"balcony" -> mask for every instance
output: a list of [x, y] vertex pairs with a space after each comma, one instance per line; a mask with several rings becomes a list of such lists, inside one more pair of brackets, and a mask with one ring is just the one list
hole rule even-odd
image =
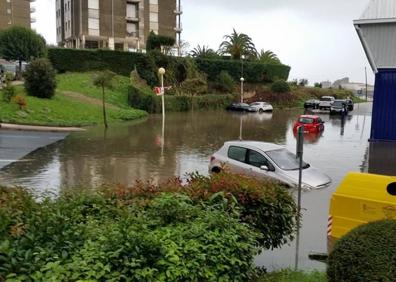
[[126, 21], [131, 22], [139, 22], [139, 18], [136, 14], [136, 16], [127, 16], [125, 17]]
[[134, 4], [139, 3], [142, 1], [140, 0], [127, 0], [127, 3], [133, 3]]
[[180, 7], [176, 7], [175, 11], [174, 9], [174, 14], [178, 15], [182, 15], [183, 13], [181, 5]]
[[127, 32], [126, 35], [128, 37], [139, 38], [139, 32], [135, 31], [136, 32]]
[[35, 7], [31, 7], [30, 9], [30, 13], [35, 13], [36, 12], [36, 8]]
[[31, 18], [30, 21], [32, 23], [36, 23], [36, 18]]
[[178, 26], [177, 25], [174, 29], [175, 32], [177, 33], [181, 33], [183, 30], [182, 25]]

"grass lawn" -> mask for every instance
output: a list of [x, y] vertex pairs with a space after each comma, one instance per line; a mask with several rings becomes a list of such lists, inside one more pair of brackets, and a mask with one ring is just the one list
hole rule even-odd
[[[63, 74], [59, 79], [60, 86], [57, 90], [56, 95], [51, 99], [41, 99], [25, 95], [23, 86], [16, 86], [17, 94], [26, 98], [27, 106], [25, 110], [20, 110], [18, 105], [14, 102], [9, 103], [3, 102], [2, 95], [0, 91], [0, 121], [6, 123], [55, 126], [81, 126], [101, 124], [103, 123], [102, 107], [98, 104], [94, 104], [87, 102], [76, 100], [62, 94], [62, 90], [77, 91], [83, 94], [92, 96], [99, 95], [100, 90], [91, 88], [86, 80], [87, 85], [80, 89], [76, 88], [75, 84], [71, 84], [69, 89], [66, 81], [73, 81], [73, 78], [82, 83], [84, 77], [87, 78], [90, 74], [82, 74], [82, 78], [78, 79], [78, 75], [74, 74]], [[130, 108], [126, 102], [121, 103], [127, 95], [126, 90], [118, 92], [116, 90], [126, 86], [126, 84], [122, 84], [107, 92], [109, 93], [107, 102], [114, 103], [118, 108], [107, 109], [108, 117], [109, 122], [132, 120], [144, 117], [148, 114], [143, 111]], [[84, 92], [82, 91], [89, 89], [91, 91]]]
[[327, 282], [326, 273], [324, 272], [315, 271], [311, 272], [307, 272], [287, 270], [283, 270], [279, 271], [273, 272], [263, 275], [259, 280], [258, 278], [257, 282]]
[[[93, 98], [102, 99], [102, 90], [99, 88], [94, 86], [92, 81], [95, 73], [93, 72], [87, 72], [85, 73], [66, 73], [57, 75], [57, 83], [58, 81], [57, 90], [61, 92], [67, 91], [80, 93]], [[128, 104], [128, 86], [130, 82], [128, 77], [116, 75], [114, 79], [113, 88], [111, 89], [106, 89], [106, 101], [112, 104], [121, 108], [130, 108]]]

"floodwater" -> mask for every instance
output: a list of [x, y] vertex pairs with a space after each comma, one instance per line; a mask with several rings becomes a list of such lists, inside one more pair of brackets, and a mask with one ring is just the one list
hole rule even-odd
[[[225, 141], [238, 139], [266, 141], [284, 145], [291, 151], [295, 152], [296, 142], [292, 129], [293, 122], [302, 111], [298, 110], [278, 110], [273, 113], [255, 114], [230, 113], [223, 111], [172, 113], [167, 114], [164, 129], [161, 115], [152, 115], [146, 120], [136, 122], [113, 125], [105, 132], [102, 127], [90, 128], [87, 132], [70, 134], [66, 139], [27, 155], [22, 162], [17, 162], [7, 166], [0, 171], [0, 183], [8, 185], [18, 185], [31, 187], [40, 192], [46, 190], [57, 192], [65, 187], [78, 186], [93, 186], [104, 183], [132, 184], [136, 179], [159, 181], [175, 176], [183, 176], [189, 172], [197, 171], [206, 175], [210, 155], [220, 147]], [[383, 173], [395, 175], [396, 148], [391, 144], [368, 144], [371, 121], [371, 104], [361, 104], [344, 120], [336, 116], [320, 115], [325, 122], [325, 131], [319, 135], [307, 135], [304, 150], [304, 160], [329, 175], [333, 181], [331, 187], [318, 191], [305, 192], [302, 196], [303, 216], [298, 258], [298, 268], [303, 269], [324, 269], [324, 264], [308, 260], [309, 251], [326, 252], [326, 234], [328, 210], [330, 197], [347, 172], [356, 171]], [[256, 259], [256, 263], [271, 269], [295, 266], [295, 242], [278, 250], [266, 251]]]

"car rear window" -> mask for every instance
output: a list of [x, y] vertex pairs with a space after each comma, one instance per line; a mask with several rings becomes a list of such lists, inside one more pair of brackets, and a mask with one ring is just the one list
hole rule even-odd
[[323, 98], [321, 98], [320, 101], [332, 101], [333, 99], [325, 97]]
[[234, 146], [230, 146], [228, 152], [228, 158], [241, 162], [245, 162], [246, 161], [246, 157], [247, 149], [245, 148]]
[[307, 124], [312, 124], [314, 120], [312, 119], [314, 118], [301, 117], [299, 120], [300, 123]]

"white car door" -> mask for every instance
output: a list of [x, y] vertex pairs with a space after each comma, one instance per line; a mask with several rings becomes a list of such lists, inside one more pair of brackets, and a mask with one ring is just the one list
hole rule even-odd
[[235, 146], [230, 146], [228, 149], [227, 156], [227, 160], [225, 165], [227, 170], [228, 169], [234, 173], [247, 175], [249, 171], [249, 167], [250, 167], [246, 162], [247, 153], [248, 149], [243, 147]]
[[[288, 185], [293, 186], [289, 179], [283, 175], [279, 169], [272, 164], [265, 155], [253, 149], [249, 149], [247, 156], [247, 162], [249, 166], [249, 171], [251, 176], [257, 179], [262, 179], [271, 178], [279, 181]], [[265, 165], [269, 169], [267, 170], [261, 169]]]

